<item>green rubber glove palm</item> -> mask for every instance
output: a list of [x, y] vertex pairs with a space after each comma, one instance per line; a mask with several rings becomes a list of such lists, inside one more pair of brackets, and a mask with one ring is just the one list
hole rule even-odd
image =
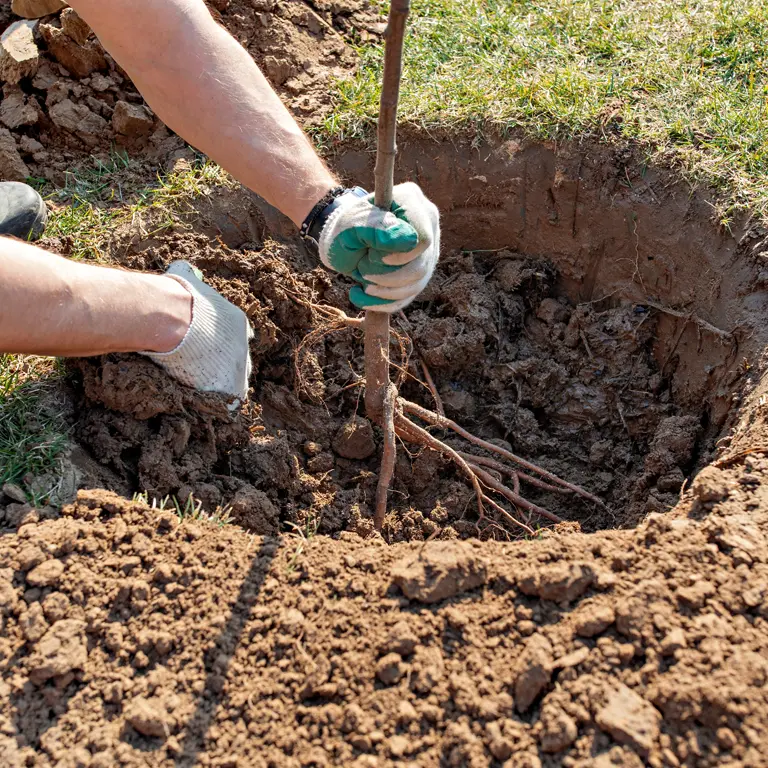
[[393, 313], [404, 308], [426, 287], [438, 261], [440, 239], [439, 212], [415, 183], [405, 183], [394, 187], [394, 201], [389, 212], [373, 206], [373, 195], [363, 198], [351, 196], [332, 213], [321, 232], [319, 243], [321, 260], [329, 268], [349, 276], [360, 284], [350, 290], [350, 300], [361, 309]]

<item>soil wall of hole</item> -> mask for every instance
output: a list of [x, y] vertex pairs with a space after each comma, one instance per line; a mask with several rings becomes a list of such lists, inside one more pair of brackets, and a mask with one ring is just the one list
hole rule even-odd
[[[431, 286], [408, 311], [412, 336], [430, 365], [450, 415], [486, 439], [502, 440], [511, 449], [601, 496], [612, 510], [605, 514], [533, 490], [534, 501], [589, 529], [634, 526], [649, 512], [671, 509], [681, 488], [729, 442], [743, 393], [750, 390], [762, 368], [766, 306], [761, 265], [764, 233], [759, 227], [717, 228], [706, 195], [603, 145], [542, 145], [510, 140], [467, 144], [406, 136], [401, 143], [398, 179], [417, 180], [441, 209], [444, 235], [441, 264]], [[116, 234], [109, 256], [129, 268], [162, 269], [174, 258], [188, 258], [205, 272], [207, 280], [246, 311], [258, 331], [254, 347], [253, 407], [247, 418], [232, 422], [224, 408], [175, 384], [142, 357], [83, 360], [79, 363], [77, 438], [95, 460], [87, 464], [85, 484], [130, 493], [148, 490], [153, 497], [195, 495], [209, 509], [230, 505], [238, 522], [260, 534], [319, 522], [322, 533], [368, 529], [378, 458], [370, 428], [354, 419], [361, 411], [362, 338], [353, 330], [322, 332], [323, 320], [306, 302], [328, 303], [350, 311], [344, 281], [322, 269], [276, 213], [243, 191], [214, 190], [183, 225], [148, 237], [129, 230]], [[399, 455], [388, 540], [480, 534], [466, 513], [472, 495], [453, 467], [429, 452]], [[371, 184], [374, 153], [352, 146], [331, 161], [349, 181]], [[403, 393], [430, 406], [429, 393], [410, 379]]]
[[[768, 231], [745, 218], [726, 228], [718, 225], [710, 190], [695, 190], [668, 171], [650, 166], [630, 150], [592, 143], [532, 143], [521, 139], [473, 141], [454, 138], [430, 140], [405, 135], [398, 150], [398, 179], [416, 180], [441, 210], [445, 249], [513, 251], [550, 260], [560, 275], [559, 289], [572, 303], [593, 302], [603, 306], [629, 301], [645, 307], [655, 304], [695, 315], [734, 336], [733, 343], [672, 314], [659, 318], [654, 352], [659, 365], [672, 374], [676, 402], [698, 408], [705, 402], [711, 422], [721, 428], [734, 403], [731, 394], [744, 357], [754, 365], [766, 343]], [[333, 163], [345, 176], [372, 184], [374, 155], [368, 148], [340, 152]]]

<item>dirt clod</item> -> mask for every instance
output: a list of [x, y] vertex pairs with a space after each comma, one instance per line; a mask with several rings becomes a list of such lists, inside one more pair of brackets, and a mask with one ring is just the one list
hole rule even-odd
[[372, 426], [368, 419], [360, 417], [356, 417], [344, 423], [336, 434], [333, 441], [333, 448], [336, 453], [344, 458], [362, 460], [366, 459], [375, 453], [376, 449]]
[[621, 686], [609, 696], [607, 704], [596, 714], [596, 722], [598, 726], [609, 733], [617, 742], [628, 745], [638, 750], [641, 755], [646, 756], [657, 741], [660, 731], [661, 714], [650, 704], [637, 694], [625, 686]]
[[417, 556], [410, 556], [397, 563], [392, 570], [393, 581], [409, 599], [424, 603], [435, 603], [477, 588], [486, 582], [487, 574], [483, 559], [469, 544], [462, 542], [429, 542]]
[[531, 637], [526, 643], [525, 648], [517, 665], [519, 671], [515, 683], [515, 704], [517, 711], [522, 713], [528, 710], [531, 705], [544, 689], [550, 681], [553, 661], [552, 650], [552, 644], [543, 636], [538, 634]]
[[526, 594], [537, 595], [543, 599], [568, 603], [581, 596], [593, 583], [595, 575], [591, 567], [580, 564], [564, 564], [538, 570], [534, 573], [522, 578], [520, 585], [521, 590]]
[[377, 664], [376, 669], [376, 675], [380, 681], [386, 685], [394, 685], [402, 678], [406, 671], [402, 657], [397, 653], [389, 653], [381, 658]]
[[596, 604], [594, 605], [586, 605], [579, 609], [575, 617], [574, 626], [575, 633], [580, 636], [589, 638], [603, 633], [615, 620], [615, 614], [611, 606], [603, 604]]
[[117, 101], [112, 117], [112, 126], [117, 133], [127, 137], [136, 137], [149, 135], [154, 126], [154, 119], [148, 109], [142, 105], [129, 103], [124, 101]]
[[29, 584], [36, 587], [43, 587], [56, 586], [65, 569], [64, 564], [59, 560], [53, 559], [46, 561], [35, 567], [27, 574], [26, 579]]
[[34, 683], [39, 685], [52, 678], [60, 678], [75, 670], [83, 669], [86, 665], [88, 656], [85, 634], [85, 622], [73, 619], [63, 619], [55, 623], [44, 635], [29, 658], [29, 679]]
[[9, 84], [16, 84], [23, 78], [34, 75], [40, 63], [39, 52], [34, 39], [34, 32], [38, 22], [28, 20], [21, 20], [13, 23], [0, 35], [0, 79]]
[[126, 706], [125, 719], [136, 731], [145, 736], [154, 737], [164, 737], [168, 735], [168, 716], [162, 703], [155, 699], [149, 699], [142, 697], [136, 697]]

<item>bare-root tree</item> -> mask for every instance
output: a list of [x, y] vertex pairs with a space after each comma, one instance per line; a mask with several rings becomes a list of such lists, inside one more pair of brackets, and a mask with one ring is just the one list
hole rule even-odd
[[[390, 315], [379, 312], [367, 311], [364, 318], [352, 318], [336, 308], [312, 305], [332, 328], [350, 327], [363, 328], [365, 335], [365, 404], [367, 417], [382, 429], [384, 437], [383, 453], [376, 495], [374, 523], [377, 530], [381, 531], [387, 510], [387, 498], [395, 468], [396, 439], [437, 451], [446, 456], [466, 475], [475, 492], [480, 523], [489, 518], [499, 518], [529, 534], [535, 533], [530, 525], [515, 515], [523, 515], [529, 520], [536, 515], [556, 523], [563, 522], [557, 515], [525, 499], [521, 491], [521, 483], [547, 491], [576, 496], [604, 507], [601, 500], [584, 490], [494, 444], [476, 436], [444, 416], [438, 396], [425, 365], [423, 369], [427, 383], [435, 397], [438, 412], [433, 412], [401, 397], [390, 377]], [[388, 211], [392, 202], [396, 148], [396, 121], [402, 63], [403, 41], [410, 0], [392, 0], [386, 33], [385, 66], [378, 127], [378, 143], [375, 173], [375, 204]], [[456, 450], [429, 432], [426, 427], [438, 428], [456, 434], [471, 444], [495, 456], [491, 458]], [[517, 514], [509, 511], [499, 502], [507, 502]], [[511, 487], [500, 480], [506, 477]]]

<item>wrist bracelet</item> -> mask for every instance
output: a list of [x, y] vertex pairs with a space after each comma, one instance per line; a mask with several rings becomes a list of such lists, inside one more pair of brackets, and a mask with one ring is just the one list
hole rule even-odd
[[366, 197], [369, 193], [360, 187], [349, 188], [337, 187], [325, 195], [314, 207], [301, 226], [300, 231], [302, 238], [316, 246], [318, 245], [321, 233], [329, 217], [339, 206], [343, 197], [350, 195], [360, 198]]
[[341, 186], [337, 186], [328, 191], [313, 207], [303, 222], [300, 228], [299, 233], [301, 237], [306, 238], [314, 221], [318, 216], [331, 202], [344, 193], [345, 188]]

